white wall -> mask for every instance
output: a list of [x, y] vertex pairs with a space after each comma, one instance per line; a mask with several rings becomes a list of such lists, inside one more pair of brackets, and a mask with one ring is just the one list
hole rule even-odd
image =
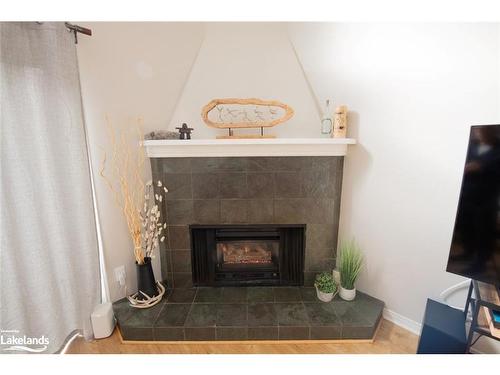
[[[320, 130], [318, 109], [288, 37], [286, 24], [267, 23], [208, 23], [206, 27], [206, 34], [195, 63], [170, 123], [171, 131], [184, 122], [194, 128], [193, 138], [213, 138], [218, 134], [227, 136], [227, 131], [210, 128], [201, 120], [201, 109], [214, 98], [248, 98], [275, 99], [290, 105], [294, 110], [294, 116], [287, 122], [266, 130], [266, 134], [274, 134], [281, 137], [320, 137]], [[242, 133], [246, 130], [238, 130], [234, 132]], [[256, 134], [256, 130], [247, 132]]]
[[[350, 107], [349, 135], [358, 139], [359, 144], [350, 148], [346, 158], [341, 213], [340, 238], [356, 237], [366, 254], [366, 268], [359, 282], [359, 288], [385, 301], [389, 309], [417, 324], [421, 321], [426, 297], [436, 298], [442, 290], [464, 279], [445, 272], [467, 141], [468, 127], [472, 124], [500, 122], [500, 31], [498, 25], [478, 24], [307, 24], [289, 24], [288, 31], [317, 99], [333, 98], [335, 104], [346, 104]], [[319, 126], [311, 94], [283, 34], [285, 25], [207, 25], [207, 37], [190, 75], [190, 70], [205, 34], [203, 25], [194, 24], [105, 24], [88, 24], [95, 32], [91, 38], [80, 37], [78, 48], [85, 111], [95, 171], [102, 155], [99, 146], [109, 147], [104, 128], [104, 113], [110, 114], [117, 126], [130, 126], [129, 118], [143, 116], [149, 129], [173, 127], [184, 120], [195, 126], [195, 137], [213, 137], [215, 133], [200, 121], [200, 108], [210, 99], [220, 96], [272, 96], [294, 106], [298, 121], [275, 128], [279, 136], [318, 136]], [[136, 287], [131, 247], [124, 222], [102, 180], [96, 176], [97, 196], [101, 215], [108, 271], [121, 264], [126, 264], [130, 291]], [[245, 38], [247, 45], [256, 40], [267, 45], [265, 38], [268, 34], [277, 51], [271, 51], [269, 60], [258, 61], [254, 54], [213, 42], [215, 36], [234, 46], [235, 35]], [[260, 75], [241, 76], [239, 70], [253, 66], [249, 62], [257, 63]], [[124, 296], [110, 274], [112, 299]], [[281, 85], [270, 84], [267, 78], [276, 75], [281, 78]], [[208, 75], [212, 70], [223, 78], [218, 82]], [[453, 301], [464, 300], [457, 295]]]
[[[500, 61], [500, 24], [497, 24], [497, 36], [498, 34], [497, 41], [497, 47], [498, 57], [498, 61]], [[500, 117], [500, 94], [498, 99], [499, 99], [497, 108], [498, 112], [498, 117]], [[498, 85], [500, 91], [500, 74], [498, 74]]]
[[349, 149], [345, 162], [341, 212], [340, 238], [355, 237], [365, 252], [367, 265], [358, 283], [359, 288], [385, 301], [388, 309], [420, 324], [427, 297], [437, 298], [442, 290], [465, 279], [445, 272], [470, 125], [500, 123], [499, 101], [500, 95], [499, 26], [495, 24], [296, 24], [290, 26], [290, 35], [312, 85], [319, 98], [333, 97], [335, 104], [347, 104], [350, 111], [348, 135], [358, 139], [359, 144]]
[[[106, 266], [111, 297], [113, 301], [125, 296], [125, 291], [115, 280], [113, 271], [116, 266], [125, 265], [127, 277], [127, 291], [131, 293], [136, 291], [136, 273], [134, 267], [133, 247], [121, 211], [113, 202], [112, 194], [99, 174], [99, 170], [104, 152], [110, 155], [111, 147], [105, 124], [105, 115], [109, 116], [117, 132], [128, 131], [134, 135], [137, 117], [144, 118], [145, 131], [166, 128], [186, 80], [203, 38], [203, 25], [190, 23], [88, 23], [81, 25], [91, 28], [93, 32], [92, 37], [80, 36], [77, 48], [79, 62], [84, 109], [92, 160], [97, 199], [102, 231]], [[160, 278], [159, 255], [154, 262], [155, 277]], [[145, 173], [150, 174], [149, 164], [146, 160]], [[135, 139], [131, 136], [131, 143]]]
[[[285, 24], [271, 24], [123, 23], [106, 22], [81, 24], [92, 29], [92, 37], [80, 36], [77, 46], [84, 108], [89, 137], [98, 206], [100, 216], [108, 281], [112, 300], [122, 298], [125, 292], [115, 280], [114, 268], [125, 264], [127, 276], [127, 292], [133, 292], [136, 288], [134, 261], [131, 245], [123, 216], [113, 202], [111, 193], [99, 174], [103, 153], [111, 154], [111, 145], [106, 131], [105, 116], [109, 117], [117, 131], [130, 131], [132, 141], [137, 117], [144, 118], [146, 131], [161, 129], [173, 129], [184, 121], [196, 128], [192, 138], [212, 138], [219, 132], [206, 126], [201, 120], [201, 108], [213, 98], [231, 96], [279, 99], [295, 108], [295, 115], [290, 121], [273, 129], [272, 132], [281, 136], [319, 136], [319, 116], [312, 96], [287, 36]], [[161, 275], [158, 256], [153, 265], [157, 276]], [[150, 174], [149, 164], [145, 163], [145, 175]]]

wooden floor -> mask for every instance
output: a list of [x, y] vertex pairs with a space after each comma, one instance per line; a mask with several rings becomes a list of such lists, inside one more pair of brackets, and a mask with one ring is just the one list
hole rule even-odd
[[373, 343], [308, 343], [304, 341], [299, 342], [271, 343], [248, 344], [244, 342], [224, 343], [193, 343], [157, 344], [147, 343], [143, 344], [137, 343], [123, 343], [116, 329], [111, 337], [87, 343], [83, 338], [78, 338], [73, 341], [68, 349], [67, 353], [76, 354], [82, 353], [89, 354], [115, 354], [119, 353], [130, 354], [138, 353], [167, 354], [351, 354], [412, 353], [416, 352], [418, 336], [383, 319]]

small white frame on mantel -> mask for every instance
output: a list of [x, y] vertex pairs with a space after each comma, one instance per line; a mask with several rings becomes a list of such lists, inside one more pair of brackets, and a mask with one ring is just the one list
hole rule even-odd
[[256, 157], [263, 156], [342, 156], [346, 155], [348, 145], [352, 145], [356, 144], [356, 140], [352, 138], [275, 138], [271, 139], [202, 139], [180, 140], [144, 140], [144, 144], [146, 151], [146, 155], [151, 158], [203, 157], [245, 157], [252, 156]]

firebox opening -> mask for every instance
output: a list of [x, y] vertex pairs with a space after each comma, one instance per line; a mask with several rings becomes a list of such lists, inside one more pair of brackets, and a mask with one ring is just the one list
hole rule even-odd
[[191, 225], [192, 247], [193, 281], [195, 285], [302, 285], [303, 281], [304, 236], [305, 225], [290, 226], [270, 225], [232, 226], [228, 225], [216, 226], [199, 226]]
[[278, 259], [278, 255], [279, 243], [276, 241], [256, 241], [249, 240], [245, 241], [237, 241], [217, 242], [218, 262], [221, 266], [240, 265], [269, 265]]

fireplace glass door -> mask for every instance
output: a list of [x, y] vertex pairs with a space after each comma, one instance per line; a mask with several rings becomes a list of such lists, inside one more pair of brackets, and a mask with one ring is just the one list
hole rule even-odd
[[191, 240], [193, 285], [198, 286], [208, 286], [289, 285], [303, 285], [304, 269], [304, 240], [305, 225], [301, 224], [291, 225], [254, 224], [250, 225], [190, 225]]
[[248, 269], [253, 267], [256, 268], [276, 268], [278, 259], [279, 249], [279, 241], [263, 240], [245, 240], [241, 241], [222, 241], [217, 243], [217, 251], [218, 263], [221, 269], [228, 268], [226, 269], [243, 268]]
[[245, 284], [245, 279], [254, 283], [259, 280], [263, 283], [272, 283], [272, 280], [279, 280], [279, 265], [280, 242], [279, 233], [275, 231], [260, 231], [256, 232], [225, 230], [217, 231], [216, 244], [216, 279], [220, 281], [229, 283], [238, 282]]

